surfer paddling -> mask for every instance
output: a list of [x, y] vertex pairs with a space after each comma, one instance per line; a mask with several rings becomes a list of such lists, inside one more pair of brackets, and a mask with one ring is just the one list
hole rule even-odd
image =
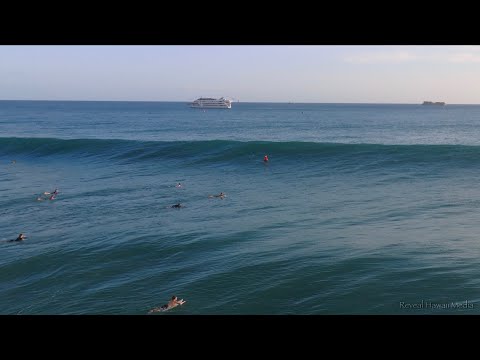
[[[58, 193], [58, 189], [56, 187], [55, 190], [51, 192], [44, 192], [41, 197], [40, 195], [37, 199], [37, 201], [42, 201], [47, 199], [48, 198], [50, 200], [54, 200], [56, 197]], [[43, 195], [48, 196], [46, 195], [50, 195], [49, 197], [45, 197], [45, 198], [42, 197]]]
[[209, 195], [209, 198], [215, 198], [213, 197], [224, 199], [225, 196], [226, 198], [226, 194], [222, 192], [220, 194], [216, 195]]
[[9, 242], [18, 242], [23, 241], [27, 238], [26, 237], [23, 233], [20, 233], [18, 237], [16, 239], [8, 240], [6, 241]]
[[178, 300], [179, 299], [175, 296], [172, 296], [171, 300], [166, 304], [159, 307], [154, 308], [148, 312], [150, 313], [164, 311], [171, 309], [179, 305], [183, 305], [186, 301], [182, 299]]

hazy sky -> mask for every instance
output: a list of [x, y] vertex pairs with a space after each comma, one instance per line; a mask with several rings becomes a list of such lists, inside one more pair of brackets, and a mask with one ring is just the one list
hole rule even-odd
[[473, 104], [480, 104], [480, 46], [260, 46], [0, 46], [0, 99], [39, 100], [104, 100], [191, 101], [200, 96], [227, 97], [244, 102], [254, 101], [297, 102], [419, 103], [426, 100]]

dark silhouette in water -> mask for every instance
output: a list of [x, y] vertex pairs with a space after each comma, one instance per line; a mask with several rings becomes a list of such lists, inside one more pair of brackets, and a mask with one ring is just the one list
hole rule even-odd
[[18, 237], [15, 239], [9, 240], [6, 242], [13, 242], [22, 241], [26, 239], [26, 236], [22, 233], [20, 233]]
[[223, 199], [225, 199], [223, 198], [227, 195], [225, 193], [221, 192], [220, 194], [216, 195], [209, 195], [209, 198], [212, 198], [217, 197]]

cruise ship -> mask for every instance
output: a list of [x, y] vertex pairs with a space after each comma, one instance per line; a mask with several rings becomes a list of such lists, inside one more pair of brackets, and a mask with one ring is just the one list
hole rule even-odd
[[219, 108], [217, 109], [223, 108], [221, 109], [226, 108], [230, 109], [231, 107], [231, 100], [226, 99], [222, 97], [218, 99], [210, 98], [200, 98], [190, 103], [190, 107], [195, 108]]

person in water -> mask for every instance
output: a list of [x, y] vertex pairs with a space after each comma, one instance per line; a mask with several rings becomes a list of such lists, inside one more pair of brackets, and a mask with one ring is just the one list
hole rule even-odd
[[[48, 198], [50, 200], [54, 200], [56, 197], [58, 193], [58, 189], [56, 187], [55, 190], [52, 192], [45, 192], [41, 195], [51, 195]], [[48, 197], [43, 198], [44, 197], [40, 196], [37, 199], [37, 201], [42, 201], [48, 199], [46, 198]]]
[[52, 192], [44, 192], [44, 195], [55, 195], [55, 197], [58, 193], [58, 189], [56, 187], [55, 190]]
[[182, 203], [178, 203], [173, 205], [172, 204], [171, 208], [179, 208], [184, 207], [180, 204]]
[[263, 160], [264, 162], [268, 162], [269, 160], [267, 155], [265, 155]]
[[181, 183], [178, 183], [176, 186], [176, 188], [181, 188], [182, 187]]
[[222, 199], [226, 196], [222, 191], [220, 194], [216, 195], [209, 195], [209, 198], [217, 197]]
[[175, 296], [172, 296], [171, 300], [166, 304], [159, 307], [153, 309], [149, 311], [149, 313], [163, 311], [171, 309], [179, 305], [183, 305], [186, 301], [182, 300], [184, 299], [177, 300], [179, 299]]
[[18, 237], [16, 239], [8, 240], [8, 242], [13, 242], [22, 241], [26, 239], [26, 236], [22, 233], [20, 233]]

